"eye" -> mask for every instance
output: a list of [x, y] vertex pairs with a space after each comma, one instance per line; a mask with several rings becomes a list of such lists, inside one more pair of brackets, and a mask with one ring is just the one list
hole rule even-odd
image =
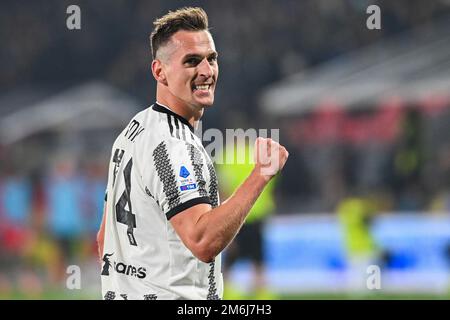
[[217, 62], [217, 56], [212, 56], [208, 58], [208, 62], [211, 64], [215, 62]]
[[191, 58], [189, 58], [185, 60], [185, 64], [192, 65], [190, 66], [195, 66], [201, 61], [197, 58], [193, 57]]

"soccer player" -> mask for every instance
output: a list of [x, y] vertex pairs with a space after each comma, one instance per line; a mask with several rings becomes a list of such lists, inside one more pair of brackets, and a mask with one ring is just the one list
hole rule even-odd
[[213, 104], [218, 72], [217, 54], [213, 39], [208, 29], [208, 17], [201, 8], [183, 8], [165, 15], [154, 22], [155, 27], [151, 35], [152, 56], [152, 73], [157, 82], [156, 101], [152, 106], [137, 114], [114, 142], [111, 156], [104, 214], [98, 236], [100, 258], [104, 262], [101, 271], [103, 299], [222, 299], [223, 285], [221, 269], [221, 252], [233, 239], [241, 227], [251, 207], [269, 181], [284, 165], [288, 156], [286, 149], [271, 139], [258, 138], [256, 142], [255, 168], [239, 188], [224, 203], [220, 204], [215, 169], [200, 140], [193, 132], [205, 109]]

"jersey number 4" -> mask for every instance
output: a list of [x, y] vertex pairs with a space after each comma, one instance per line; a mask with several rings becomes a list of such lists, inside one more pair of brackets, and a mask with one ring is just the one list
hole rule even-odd
[[[124, 224], [128, 226], [127, 230], [127, 234], [130, 244], [130, 245], [137, 246], [137, 243], [134, 236], [133, 231], [136, 226], [136, 221], [135, 216], [132, 212], [132, 206], [130, 198], [131, 188], [131, 171], [133, 163], [131, 158], [128, 162], [123, 172], [124, 176], [125, 184], [125, 189], [117, 203], [115, 207], [116, 214], [116, 218], [117, 222]], [[125, 209], [128, 204], [128, 210]]]

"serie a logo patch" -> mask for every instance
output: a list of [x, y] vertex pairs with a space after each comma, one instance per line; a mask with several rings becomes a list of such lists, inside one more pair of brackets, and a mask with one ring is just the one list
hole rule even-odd
[[183, 178], [187, 178], [190, 174], [188, 170], [187, 170], [185, 166], [181, 166], [179, 176]]
[[196, 184], [194, 179], [190, 178], [190, 173], [185, 166], [181, 166], [180, 169], [179, 176], [184, 179], [181, 179], [180, 182], [180, 191], [184, 191], [196, 189], [197, 188], [197, 184]]

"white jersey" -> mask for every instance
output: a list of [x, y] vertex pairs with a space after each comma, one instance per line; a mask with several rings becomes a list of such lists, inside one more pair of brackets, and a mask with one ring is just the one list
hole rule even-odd
[[193, 128], [186, 119], [157, 103], [136, 115], [114, 142], [109, 169], [106, 199], [106, 218], [103, 263], [101, 273], [103, 299], [221, 299], [223, 291], [220, 253], [212, 263], [205, 263], [196, 258], [183, 243], [173, 228], [169, 220], [178, 213], [200, 203], [209, 203], [213, 207], [219, 206], [219, 200], [216, 174], [211, 160], [198, 137], [193, 134]]

